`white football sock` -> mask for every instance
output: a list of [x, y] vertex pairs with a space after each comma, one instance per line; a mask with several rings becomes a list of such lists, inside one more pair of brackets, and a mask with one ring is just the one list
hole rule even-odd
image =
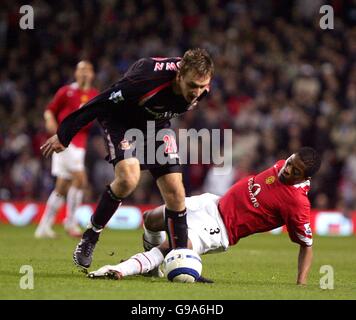
[[146, 273], [152, 270], [157, 267], [163, 262], [164, 258], [163, 254], [161, 252], [158, 248], [154, 248], [149, 251], [142, 253], [138, 253], [127, 260], [115, 266], [114, 265], [114, 270], [119, 271], [123, 276], [127, 276]]
[[75, 218], [75, 213], [78, 207], [81, 205], [83, 197], [83, 190], [75, 187], [71, 186], [68, 191], [67, 198], [66, 215], [65, 226], [69, 228], [74, 226], [77, 222]]
[[166, 240], [166, 232], [164, 231], [156, 231], [158, 232], [151, 231], [144, 226], [144, 247], [148, 249], [152, 249], [154, 247], [158, 246]]
[[56, 214], [57, 214], [58, 210], [63, 204], [65, 200], [63, 196], [54, 190], [50, 195], [47, 201], [45, 210], [40, 222], [37, 228], [37, 230], [43, 230], [52, 226], [54, 222]]

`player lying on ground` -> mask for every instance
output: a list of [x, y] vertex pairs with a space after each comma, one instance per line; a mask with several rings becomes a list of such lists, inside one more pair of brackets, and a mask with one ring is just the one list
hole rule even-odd
[[[297, 284], [306, 284], [308, 274], [312, 260], [312, 233], [310, 227], [310, 204], [307, 194], [310, 188], [310, 179], [319, 169], [321, 162], [319, 154], [312, 148], [304, 147], [287, 159], [278, 161], [274, 166], [254, 176], [247, 177], [236, 183], [221, 197], [206, 193], [201, 195], [186, 198], [188, 233], [188, 247], [201, 255], [209, 252], [226, 250], [230, 246], [234, 245], [242, 238], [255, 233], [268, 231], [286, 224], [291, 240], [299, 244], [298, 269]], [[120, 279], [126, 276], [147, 273], [160, 266], [169, 247], [169, 243], [165, 239], [164, 206], [160, 206], [151, 211], [146, 212], [144, 216], [144, 247], [146, 252], [136, 254], [129, 259], [116, 265], [107, 265], [95, 271], [89, 273], [89, 277], [106, 277]]]

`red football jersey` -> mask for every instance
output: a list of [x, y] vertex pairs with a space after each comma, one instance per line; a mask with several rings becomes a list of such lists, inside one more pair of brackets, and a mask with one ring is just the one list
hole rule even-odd
[[[52, 111], [59, 125], [63, 120], [66, 117], [71, 113], [78, 109], [83, 105], [93, 98], [99, 93], [97, 89], [91, 88], [88, 90], [83, 90], [79, 88], [77, 83], [72, 83], [72, 84], [61, 87], [56, 93], [52, 101], [48, 105], [46, 109]], [[73, 139], [71, 143], [78, 147], [85, 148], [87, 141], [88, 133], [90, 126], [86, 126], [79, 131]]]
[[255, 233], [268, 231], [286, 224], [291, 240], [305, 246], [312, 246], [312, 233], [310, 227], [310, 202], [307, 196], [310, 186], [309, 180], [297, 185], [284, 185], [278, 178], [278, 173], [284, 165], [285, 160], [280, 160], [272, 167], [254, 176], [250, 176], [245, 178], [233, 185], [223, 197], [219, 201], [219, 209], [228, 233], [230, 245], [236, 244], [239, 239]]

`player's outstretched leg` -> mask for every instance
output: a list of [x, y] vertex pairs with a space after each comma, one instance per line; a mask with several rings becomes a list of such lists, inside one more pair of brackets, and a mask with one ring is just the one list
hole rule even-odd
[[[162, 253], [159, 248], [154, 248], [149, 251], [143, 253], [139, 253], [124, 261], [116, 265], [106, 265], [95, 271], [90, 272], [88, 275], [89, 278], [101, 278], [122, 279], [123, 277], [140, 274], [145, 274], [159, 266], [163, 262], [164, 258]], [[168, 243], [166, 246], [168, 247]]]
[[91, 222], [88, 228], [84, 233], [81, 240], [77, 246], [73, 254], [73, 258], [74, 262], [77, 266], [85, 268], [89, 268], [91, 264], [94, 250], [99, 238], [100, 233], [117, 209], [121, 203], [121, 199], [117, 198], [113, 193], [109, 185], [102, 195], [95, 211], [91, 218]]

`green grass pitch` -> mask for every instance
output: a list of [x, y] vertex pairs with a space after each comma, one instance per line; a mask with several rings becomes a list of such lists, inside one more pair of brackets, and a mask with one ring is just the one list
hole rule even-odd
[[[191, 284], [171, 283], [165, 279], [151, 278], [139, 276], [128, 277], [121, 281], [88, 279], [84, 274], [78, 271], [72, 262], [72, 253], [78, 241], [67, 237], [61, 227], [55, 227], [61, 237], [54, 240], [37, 240], [33, 238], [35, 226], [17, 227], [6, 225], [0, 225], [0, 299], [104, 299], [155, 300], [178, 299], [193, 300], [197, 299], [218, 300], [225, 299], [232, 300], [245, 299], [356, 299], [356, 237], [314, 237], [314, 258], [308, 286], [302, 287], [295, 285], [297, 268], [298, 245], [291, 243], [287, 235], [258, 234], [241, 240], [239, 244], [231, 248], [225, 253], [203, 255], [203, 275], [215, 280], [215, 284]], [[141, 242], [142, 230], [128, 231], [119, 231], [105, 230], [97, 246], [91, 271], [105, 264], [115, 264], [120, 260], [141, 251]], [[334, 272], [334, 289], [320, 289], [320, 280], [325, 274], [320, 272], [321, 265], [332, 265]], [[31, 265], [34, 272], [34, 289], [20, 289], [21, 278], [25, 275], [19, 271], [22, 265]]]

